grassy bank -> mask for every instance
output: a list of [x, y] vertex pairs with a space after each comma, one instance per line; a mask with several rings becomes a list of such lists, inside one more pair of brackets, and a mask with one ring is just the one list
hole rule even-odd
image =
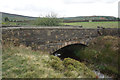
[[[119, 44], [118, 42], [120, 39], [119, 37], [111, 36], [102, 36], [98, 37], [92, 40], [88, 47], [86, 48], [85, 49], [85, 50], [81, 52], [81, 51], [76, 52], [76, 55], [80, 57], [79, 58], [87, 62], [86, 64], [87, 64], [95, 69], [99, 70], [104, 73], [106, 73], [112, 76], [112, 75], [116, 76], [114, 75], [119, 75], [118, 70], [119, 66], [118, 68], [118, 62], [120, 65], [120, 62], [117, 60], [120, 60], [118, 50], [119, 52]], [[93, 64], [94, 66], [94, 67], [92, 66]]]
[[70, 58], [66, 58], [62, 61], [60, 58], [50, 55], [46, 52], [38, 51], [34, 51], [32, 50], [28, 47], [22, 46], [22, 45], [18, 47], [11, 45], [3, 45], [2, 65], [2, 77], [5, 78], [95, 78], [96, 76], [95, 74], [82, 63]]
[[118, 28], [118, 22], [116, 21], [111, 21], [107, 22], [79, 22], [65, 23], [62, 24], [66, 25], [70, 25], [79, 26], [83, 26], [83, 28], [97, 28], [97, 26], [101, 26], [105, 28]]

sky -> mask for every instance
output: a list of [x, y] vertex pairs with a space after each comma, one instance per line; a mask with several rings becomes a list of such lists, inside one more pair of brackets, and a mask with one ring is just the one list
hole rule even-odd
[[14, 14], [18, 14], [27, 16], [40, 17], [45, 16], [51, 14], [56, 14], [58, 18], [59, 17], [67, 17], [84, 16], [113, 16], [118, 17], [118, 3], [120, 0], [0, 0], [0, 12], [5, 12]]

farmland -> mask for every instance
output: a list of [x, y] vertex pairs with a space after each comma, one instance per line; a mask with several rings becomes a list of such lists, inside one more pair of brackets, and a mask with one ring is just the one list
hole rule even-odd
[[103, 27], [106, 28], [118, 28], [118, 21], [110, 21], [108, 22], [77, 22], [67, 23], [63, 23], [61, 24], [67, 25], [80, 26], [82, 26], [84, 28], [97, 28], [97, 26]]
[[[56, 18], [55, 22], [60, 21], [57, 23], [62, 23], [58, 26], [63, 26], [64, 28], [64, 25], [78, 26], [82, 26], [84, 28], [97, 28], [97, 26], [108, 28], [118, 28], [118, 18], [109, 16], [85, 16], [69, 17], [61, 18], [57, 18], [57, 15]], [[45, 17], [41, 17], [40, 21], [38, 17], [34, 17], [19, 15], [16, 14], [2, 13], [2, 25], [5, 26], [37, 26], [35, 25], [39, 26], [43, 25], [41, 26], [46, 26], [47, 23], [48, 25], [51, 21], [53, 19], [48, 18], [48, 19]], [[45, 24], [46, 25], [41, 24], [42, 25], [37, 25], [41, 23], [40, 22], [46, 23]], [[8, 19], [8, 21], [5, 21], [6, 16]], [[91, 20], [94, 22], [89, 22]], [[52, 25], [53, 23], [53, 22], [51, 23]]]

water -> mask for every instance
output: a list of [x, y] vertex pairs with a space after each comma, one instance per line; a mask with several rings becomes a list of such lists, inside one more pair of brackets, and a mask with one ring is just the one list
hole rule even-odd
[[102, 72], [98, 71], [93, 70], [93, 71], [98, 77], [99, 78], [113, 78], [111, 77], [106, 75], [101, 73]]

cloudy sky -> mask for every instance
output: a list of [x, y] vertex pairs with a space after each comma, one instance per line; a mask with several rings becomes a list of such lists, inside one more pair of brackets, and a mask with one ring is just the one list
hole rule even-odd
[[53, 13], [57, 14], [58, 17], [65, 17], [82, 16], [91, 16], [95, 15], [100, 16], [104, 15], [105, 16], [113, 16], [118, 17], [118, 3], [120, 0], [0, 0], [0, 12], [5, 12], [10, 13], [23, 15], [30, 16], [38, 17], [39, 16], [44, 16], [48, 14]]

